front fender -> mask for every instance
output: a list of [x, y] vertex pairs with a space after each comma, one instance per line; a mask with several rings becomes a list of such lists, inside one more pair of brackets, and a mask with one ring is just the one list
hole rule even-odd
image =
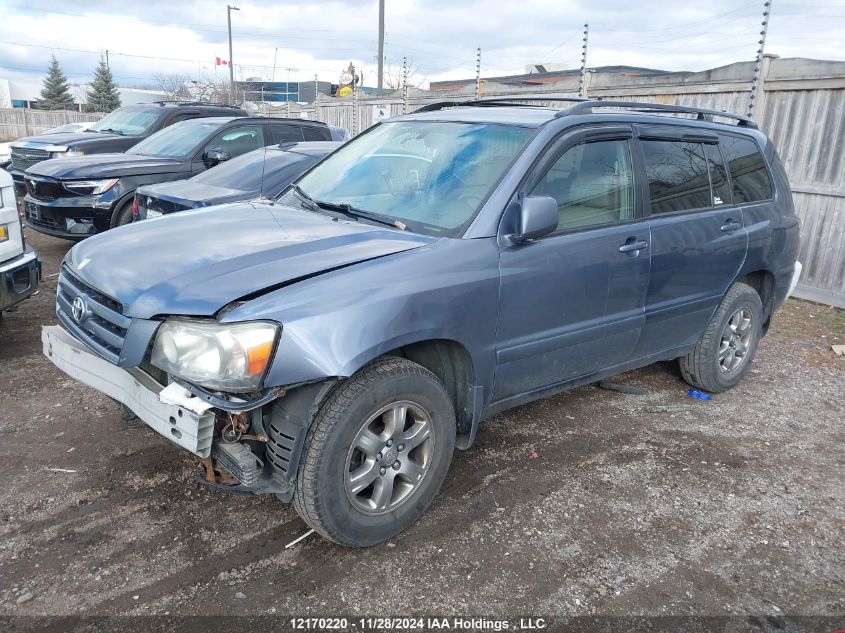
[[442, 239], [424, 247], [364, 262], [305, 280], [255, 299], [226, 314], [225, 321], [272, 319], [284, 324], [280, 343], [265, 381], [265, 387], [300, 384], [329, 378], [350, 376], [368, 362], [390, 351], [408, 344], [437, 339], [457, 342], [469, 352], [476, 384], [484, 385], [492, 382], [498, 307], [498, 250], [493, 238], [476, 240]]

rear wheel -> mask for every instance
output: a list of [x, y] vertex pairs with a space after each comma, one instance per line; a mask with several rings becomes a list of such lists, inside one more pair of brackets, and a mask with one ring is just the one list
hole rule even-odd
[[298, 474], [294, 502], [296, 510], [309, 525], [326, 538], [345, 546], [368, 546], [384, 541], [410, 526], [419, 518], [437, 494], [449, 468], [455, 442], [455, 422], [452, 404], [441, 381], [422, 366], [402, 358], [385, 358], [372, 363], [336, 388], [322, 406], [308, 433]]
[[745, 375], [756, 352], [762, 332], [762, 304], [758, 293], [745, 283], [736, 283], [729, 289], [702, 336], [688, 355], [680, 359], [680, 366], [683, 377], [690, 385], [710, 392], [719, 393], [734, 387]]

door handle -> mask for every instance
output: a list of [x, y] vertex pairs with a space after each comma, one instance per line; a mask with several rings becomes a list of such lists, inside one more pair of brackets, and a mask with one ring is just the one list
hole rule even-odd
[[638, 252], [648, 247], [648, 242], [644, 241], [629, 241], [618, 248], [619, 252], [623, 253], [627, 253]]
[[742, 227], [741, 223], [736, 222], [729, 218], [725, 222], [719, 229], [723, 232], [732, 232], [741, 229]]

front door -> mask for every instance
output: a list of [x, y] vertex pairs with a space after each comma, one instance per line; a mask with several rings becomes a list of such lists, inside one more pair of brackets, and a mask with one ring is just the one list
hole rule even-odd
[[497, 362], [493, 401], [501, 401], [536, 392], [624, 362], [634, 349], [643, 323], [645, 294], [649, 278], [650, 240], [648, 225], [641, 217], [640, 201], [635, 188], [631, 148], [631, 131], [626, 125], [572, 132], [556, 142], [525, 185], [525, 194], [555, 197], [560, 214], [557, 232], [524, 245], [502, 244], [500, 255], [500, 303], [496, 358]]

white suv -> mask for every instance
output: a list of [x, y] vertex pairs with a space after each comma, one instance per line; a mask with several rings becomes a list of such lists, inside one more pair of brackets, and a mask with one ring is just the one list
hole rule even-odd
[[17, 207], [12, 177], [0, 168], [0, 312], [21, 301], [37, 291], [40, 274], [40, 265], [35, 252], [25, 244], [20, 218]]

